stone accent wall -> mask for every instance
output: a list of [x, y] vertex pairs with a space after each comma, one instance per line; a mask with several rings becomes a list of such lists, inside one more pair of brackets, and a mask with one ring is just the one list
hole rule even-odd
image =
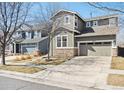
[[61, 48], [59, 49], [55, 49], [53, 57], [54, 55], [54, 57], [65, 58], [71, 58], [77, 55], [78, 53], [77, 54], [78, 50], [77, 48]]
[[118, 56], [118, 48], [112, 48], [112, 56]]

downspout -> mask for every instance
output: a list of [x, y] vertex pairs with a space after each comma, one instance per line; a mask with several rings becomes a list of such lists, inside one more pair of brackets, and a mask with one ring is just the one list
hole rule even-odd
[[[74, 50], [73, 48], [74, 54], [73, 56], [75, 56], [75, 41], [74, 34], [75, 34], [73, 30], [73, 44]], [[73, 29], [75, 29], [75, 14], [73, 14]]]

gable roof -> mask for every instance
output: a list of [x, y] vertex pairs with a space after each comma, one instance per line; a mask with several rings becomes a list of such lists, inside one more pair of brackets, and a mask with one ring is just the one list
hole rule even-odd
[[25, 40], [20, 43], [22, 44], [26, 44], [33, 43], [37, 43], [44, 40], [48, 38], [49, 37], [42, 37], [44, 38], [39, 38], [29, 39], [25, 39]]
[[80, 14], [77, 12], [72, 11], [68, 10], [62, 10], [64, 9], [57, 11], [51, 18], [51, 19], [55, 17], [58, 13], [63, 12], [65, 12], [77, 15], [80, 19], [84, 21], [84, 17], [83, 19]]
[[44, 40], [48, 38], [47, 36], [45, 37], [40, 38], [28, 39], [19, 39], [15, 41], [17, 43], [24, 44], [37, 43]]
[[64, 29], [71, 32], [80, 33], [78, 30], [75, 30], [68, 27], [61, 26], [61, 27], [56, 28], [56, 31], [60, 29]]
[[45, 25], [48, 23], [44, 24], [46, 23], [41, 23], [43, 24], [37, 24], [28, 26], [24, 26], [20, 29], [17, 31], [38, 31], [36, 30], [45, 31], [43, 30], [47, 31], [45, 30], [51, 30], [52, 25], [49, 23], [49, 27]]

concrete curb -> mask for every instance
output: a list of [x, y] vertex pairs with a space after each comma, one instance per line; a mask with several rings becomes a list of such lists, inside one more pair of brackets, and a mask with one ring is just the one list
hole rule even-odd
[[2, 70], [0, 72], [0, 76], [3, 76], [11, 78], [18, 79], [31, 82], [35, 83], [48, 85], [53, 86], [65, 88], [72, 90], [86, 90], [90, 89], [90, 90], [94, 88], [90, 88], [83, 86], [84, 87], [81, 86], [77, 86], [71, 85], [67, 86], [69, 85], [63, 83], [59, 84], [59, 82], [51, 81], [47, 80], [47, 81], [43, 79], [37, 78], [34, 76], [32, 76], [29, 74], [30, 75], [26, 74], [25, 75], [22, 73], [14, 72], [10, 71], [6, 71]]
[[47, 85], [60, 87], [69, 89], [74, 90], [99, 90], [100, 89], [105, 90], [109, 90], [114, 89], [115, 90], [120, 89], [118, 90], [122, 89], [120, 90], [124, 89], [124, 87], [119, 87], [104, 85], [102, 87], [102, 85], [91, 87], [86, 86], [74, 85], [72, 84], [68, 85], [68, 84], [64, 82], [60, 82], [48, 80], [46, 80], [42, 78], [36, 78], [38, 77], [34, 74], [27, 74], [16, 72], [2, 70], [0, 72], [0, 76], [5, 76], [6, 77], [18, 79], [31, 82], [36, 83], [43, 84]]

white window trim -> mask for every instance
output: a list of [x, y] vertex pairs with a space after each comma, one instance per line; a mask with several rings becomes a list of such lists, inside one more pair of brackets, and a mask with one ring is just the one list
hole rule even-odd
[[[56, 48], [68, 48], [68, 35], [57, 35], [56, 38]], [[65, 47], [62, 46], [63, 45], [62, 42], [62, 38], [63, 36], [67, 36], [67, 46]], [[57, 44], [57, 37], [61, 37], [61, 43], [61, 47], [58, 47]]]
[[78, 28], [78, 17], [75, 17], [75, 23], [77, 20], [77, 26], [74, 27], [77, 28]]
[[[98, 25], [98, 21], [93, 21], [93, 26], [96, 26]], [[96, 22], [96, 25], [95, 24]]]
[[[91, 22], [86, 22], [86, 27], [91, 27]], [[88, 26], [88, 24], [89, 24], [89, 25]]]
[[[64, 18], [64, 23], [66, 24], [70, 24], [71, 23], [70, 20], [70, 16], [68, 15], [67, 14]], [[68, 17], [68, 23], [66, 23], [66, 17]]]
[[[112, 48], [117, 48], [116, 41], [114, 39], [112, 42]], [[114, 45], [114, 43], [115, 43], [115, 44]]]

